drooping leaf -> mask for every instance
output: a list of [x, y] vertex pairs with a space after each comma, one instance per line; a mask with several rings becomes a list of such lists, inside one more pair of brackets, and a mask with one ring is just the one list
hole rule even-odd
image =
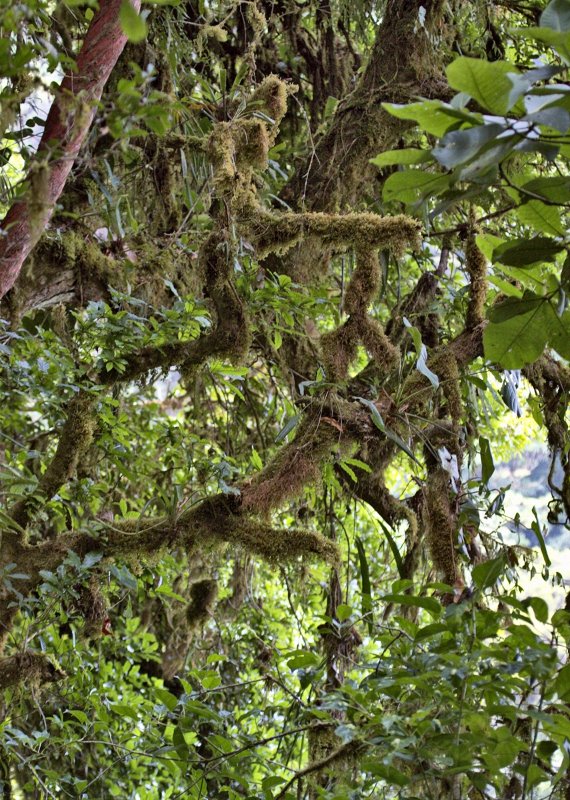
[[458, 165], [465, 163], [471, 159], [500, 133], [505, 130], [505, 126], [495, 123], [486, 125], [480, 125], [468, 129], [448, 132], [432, 150], [434, 156], [446, 169], [452, 169]]
[[552, 262], [558, 253], [564, 249], [564, 245], [551, 238], [537, 236], [537, 237], [521, 239], [507, 242], [494, 250], [492, 259], [507, 266], [524, 267], [543, 262]]
[[490, 62], [480, 59], [465, 57], [460, 57], [451, 63], [446, 70], [449, 83], [451, 87], [458, 91], [467, 93], [485, 109], [496, 114], [505, 114], [513, 104], [510, 99], [512, 84], [508, 77], [510, 73], [517, 74], [517, 69], [513, 65], [503, 61]]
[[364, 543], [360, 537], [356, 537], [355, 540], [359, 561], [359, 567], [361, 584], [362, 602], [362, 615], [367, 619], [369, 633], [372, 637], [374, 628], [372, 614], [373, 607], [372, 602], [372, 594], [370, 576], [370, 572]]
[[416, 202], [429, 193], [431, 197], [448, 187], [449, 177], [418, 170], [407, 170], [394, 173], [388, 177], [383, 188], [383, 197], [385, 201], [395, 200], [403, 203], [410, 204]]
[[485, 437], [481, 436], [479, 438], [480, 454], [482, 466], [482, 479], [483, 483], [488, 484], [489, 481], [495, 470], [495, 467], [492, 454], [489, 440]]
[[413, 165], [426, 162], [431, 160], [431, 156], [429, 150], [422, 150], [415, 148], [403, 148], [398, 150], [392, 150], [381, 153], [369, 161], [371, 163], [380, 168], [387, 166], [398, 165]]
[[494, 585], [502, 574], [505, 567], [505, 558], [503, 554], [474, 567], [472, 573], [473, 580], [477, 587], [482, 590], [490, 587]]
[[452, 125], [456, 125], [460, 122], [468, 122], [477, 123], [480, 119], [474, 114], [453, 108], [449, 105], [437, 100], [425, 100], [425, 101], [403, 105], [387, 103], [383, 103], [383, 108], [397, 118], [415, 121], [426, 132], [436, 136], [442, 136]]

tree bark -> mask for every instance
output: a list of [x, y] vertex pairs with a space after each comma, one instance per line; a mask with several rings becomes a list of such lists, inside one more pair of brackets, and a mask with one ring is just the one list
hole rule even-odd
[[[119, 13], [122, 0], [101, 0], [100, 9], [94, 17], [87, 33], [77, 61], [77, 72], [65, 76], [49, 112], [37, 155], [28, 174], [30, 184], [28, 197], [13, 204], [1, 224], [2, 238], [0, 242], [0, 297], [4, 296], [12, 287], [17, 279], [23, 264], [44, 231], [52, 215], [76, 158], [92, 124], [103, 89], [127, 41], [120, 24]], [[136, 11], [140, 10], [140, 0], [129, 0]]]

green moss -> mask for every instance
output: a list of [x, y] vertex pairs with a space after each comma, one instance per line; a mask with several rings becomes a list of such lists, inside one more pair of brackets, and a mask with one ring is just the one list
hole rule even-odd
[[260, 110], [268, 115], [273, 121], [274, 128], [277, 128], [285, 115], [287, 110], [287, 97], [297, 91], [297, 87], [293, 84], [287, 84], [282, 79], [277, 76], [272, 74], [264, 78], [260, 85], [254, 91], [250, 99], [250, 104], [256, 105]]
[[377, 254], [371, 247], [365, 248], [360, 247], [356, 251], [356, 268], [347, 287], [344, 302], [344, 309], [349, 314], [364, 314], [380, 288], [380, 268]]
[[423, 521], [433, 563], [440, 577], [452, 587], [460, 577], [455, 551], [456, 531], [455, 515], [451, 506], [450, 483], [449, 474], [441, 467], [435, 467], [429, 474], [424, 488]]
[[358, 327], [355, 320], [351, 318], [334, 330], [323, 335], [320, 342], [322, 359], [328, 380], [333, 382], [344, 381], [347, 377], [350, 365], [356, 357], [358, 350]]
[[470, 290], [466, 321], [466, 327], [469, 331], [481, 323], [485, 317], [485, 304], [487, 296], [488, 287], [486, 275], [487, 273], [487, 264], [484, 256], [477, 246], [475, 238], [475, 231], [471, 231], [466, 246], [466, 268], [470, 278]]
[[374, 360], [379, 368], [384, 371], [388, 371], [397, 367], [400, 361], [400, 351], [387, 337], [381, 324], [376, 320], [367, 316], [362, 319], [358, 325], [358, 330], [361, 342], [369, 354]]
[[333, 456], [333, 451], [338, 439], [338, 431], [314, 418], [306, 418], [299, 427], [295, 440], [281, 450], [267, 467], [242, 488], [242, 505], [244, 509], [249, 509], [262, 515], [267, 514], [287, 500], [301, 495], [306, 486], [313, 484], [320, 479], [322, 463]]
[[[67, 417], [61, 431], [56, 451], [38, 485], [38, 494], [50, 499], [58, 490], [62, 486], [74, 477], [80, 460], [84, 455], [91, 444], [96, 426], [96, 416], [94, 412], [95, 396], [84, 391], [80, 391], [69, 403], [67, 407]], [[18, 502], [11, 511], [11, 515], [15, 522], [23, 528], [27, 526], [37, 504], [36, 496], [25, 498]]]

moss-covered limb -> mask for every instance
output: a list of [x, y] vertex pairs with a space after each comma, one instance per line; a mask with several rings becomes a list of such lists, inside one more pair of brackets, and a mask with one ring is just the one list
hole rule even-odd
[[424, 489], [424, 499], [422, 511], [424, 531], [428, 542], [434, 566], [443, 580], [448, 584], [452, 586], [462, 578], [456, 554], [457, 525], [455, 505], [451, 492], [449, 473], [442, 467], [434, 467], [429, 474]]
[[147, 347], [130, 354], [122, 359], [123, 363], [120, 370], [115, 367], [108, 371], [100, 371], [99, 376], [99, 382], [104, 385], [111, 385], [133, 381], [153, 370], [167, 371], [171, 366], [184, 364], [187, 368], [193, 366], [197, 367], [205, 363], [208, 358], [220, 355], [225, 348], [225, 343], [223, 338], [216, 330], [189, 342], [170, 342], [159, 346]]
[[0, 659], [0, 690], [20, 684], [26, 684], [26, 688], [36, 687], [42, 684], [59, 681], [67, 676], [47, 655], [26, 650], [11, 656]]
[[[70, 401], [67, 407], [67, 416], [61, 432], [55, 454], [39, 482], [36, 493], [45, 500], [51, 499], [61, 486], [68, 482], [75, 474], [79, 461], [88, 449], [92, 442], [96, 424], [96, 415], [94, 411], [96, 396], [81, 389]], [[22, 528], [26, 528], [37, 505], [36, 495], [19, 500], [11, 510], [10, 515], [14, 522]]]
[[570, 519], [570, 437], [566, 418], [570, 395], [570, 369], [560, 362], [553, 359], [549, 354], [545, 353], [535, 362], [524, 369], [523, 373], [529, 381], [542, 401], [542, 411], [545, 425], [547, 429], [548, 443], [552, 453], [559, 456], [564, 474], [562, 486], [557, 487], [550, 483], [550, 487], [555, 497], [558, 497], [564, 507], [567, 519]]
[[0, 303], [0, 315], [16, 325], [25, 314], [38, 309], [45, 309], [60, 304], [82, 307], [92, 300], [110, 300], [109, 286], [125, 292], [136, 273], [137, 295], [157, 307], [171, 303], [172, 292], [165, 284], [165, 278], [170, 279], [182, 293], [195, 285], [195, 270], [189, 269], [187, 255], [177, 246], [162, 238], [156, 243], [147, 238], [131, 242], [122, 249], [119, 243], [99, 243], [91, 232], [78, 226], [74, 229], [68, 229], [55, 236], [50, 230], [40, 241], [27, 261], [14, 288]]
[[413, 509], [405, 502], [393, 496], [387, 488], [380, 476], [368, 475], [359, 479], [352, 489], [353, 493], [361, 500], [368, 504], [380, 517], [392, 527], [397, 527], [401, 522], [406, 523], [408, 547], [410, 547], [416, 539], [418, 534], [418, 519]]
[[241, 495], [243, 507], [261, 514], [267, 514], [287, 500], [299, 496], [305, 487], [314, 483], [319, 479], [323, 462], [333, 457], [334, 450], [338, 450], [341, 435], [338, 429], [313, 416], [307, 416], [300, 425], [294, 441], [282, 448], [267, 467], [243, 485]]
[[189, 342], [172, 341], [159, 346], [147, 347], [126, 356], [120, 369], [114, 368], [108, 372], [102, 371], [99, 376], [100, 382], [106, 385], [131, 381], [154, 369], [167, 370], [170, 366], [179, 365], [185, 372], [198, 367], [213, 357], [224, 357], [238, 361], [246, 356], [250, 343], [250, 328], [245, 307], [232, 282], [233, 263], [231, 257], [231, 247], [224, 229], [212, 233], [201, 247], [199, 255], [199, 268], [205, 283], [205, 290], [213, 304], [216, 315], [216, 323], [213, 331]]
[[162, 656], [161, 663], [162, 668], [161, 677], [167, 681], [171, 681], [183, 666], [186, 660], [190, 646], [198, 628], [203, 625], [213, 612], [218, 592], [218, 585], [216, 579], [206, 578], [193, 583], [190, 588], [190, 601], [186, 607], [182, 607], [170, 622], [171, 632], [166, 642]]
[[394, 311], [391, 318], [386, 327], [386, 333], [395, 344], [401, 341], [406, 329], [403, 320], [404, 316], [418, 327], [418, 318], [428, 310], [436, 298], [439, 282], [436, 272], [425, 272], [420, 277], [413, 290]]
[[309, 237], [316, 237], [323, 245], [328, 246], [339, 252], [351, 247], [368, 252], [372, 249], [388, 248], [397, 255], [401, 255], [406, 247], [416, 248], [419, 244], [421, 225], [418, 221], [405, 215], [383, 217], [369, 212], [361, 213], [333, 214], [313, 212], [301, 213], [288, 212], [278, 213], [257, 208], [243, 218], [243, 225], [260, 259], [274, 252], [283, 253], [303, 239]]
[[310, 763], [305, 767], [297, 772], [284, 785], [276, 797], [276, 800], [283, 800], [287, 795], [291, 787], [304, 778], [313, 774], [317, 774], [330, 766], [345, 762], [352, 762], [367, 749], [367, 744], [359, 740], [354, 740], [338, 747], [319, 760], [314, 761]]
[[[447, 84], [440, 76], [444, 48], [440, 39], [445, 29], [442, 23], [445, 6], [444, 0], [390, 0], [386, 4], [382, 22], [377, 31], [375, 43], [368, 64], [354, 90], [339, 104], [328, 131], [317, 141], [316, 150], [299, 169], [283, 193], [283, 198], [291, 207], [304, 201], [310, 210], [334, 210], [340, 205], [352, 202], [362, 186], [373, 174], [367, 161], [378, 153], [393, 148], [410, 123], [390, 116], [382, 107], [383, 102], [405, 103], [417, 97], [442, 97], [448, 94]], [[425, 26], [417, 24], [423, 9], [425, 13]]]
[[487, 277], [487, 263], [485, 257], [478, 247], [475, 238], [475, 231], [470, 231], [466, 244], [465, 255], [465, 264], [470, 280], [469, 299], [466, 318], [466, 330], [471, 330], [483, 322], [485, 315], [485, 304], [488, 290]]

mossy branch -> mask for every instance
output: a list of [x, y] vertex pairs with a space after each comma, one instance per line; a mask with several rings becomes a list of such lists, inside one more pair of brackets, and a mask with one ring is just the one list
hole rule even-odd
[[55, 682], [63, 679], [67, 675], [45, 654], [26, 651], [4, 658], [0, 659], [0, 690], [23, 683], [28, 687], [36, 687], [42, 684]]
[[[67, 417], [61, 432], [57, 448], [53, 458], [39, 482], [36, 493], [45, 500], [51, 499], [61, 486], [68, 482], [75, 474], [79, 461], [88, 449], [93, 439], [96, 422], [94, 407], [96, 396], [81, 389], [70, 401], [67, 407]], [[35, 494], [24, 498], [16, 503], [10, 514], [15, 523], [23, 529], [28, 525], [34, 510], [39, 505]]]
[[476, 232], [473, 228], [469, 233], [466, 245], [465, 256], [465, 264], [470, 280], [469, 299], [466, 318], [466, 329], [471, 330], [483, 322], [485, 315], [485, 305], [488, 287], [487, 280], [487, 263], [485, 257], [478, 247], [475, 238]]

